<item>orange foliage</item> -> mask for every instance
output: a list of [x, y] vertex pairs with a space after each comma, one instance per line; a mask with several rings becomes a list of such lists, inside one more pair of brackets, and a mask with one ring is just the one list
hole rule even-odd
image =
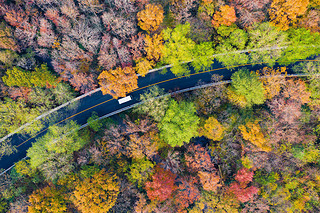
[[200, 177], [200, 182], [202, 185], [204, 190], [209, 191], [217, 191], [218, 187], [220, 187], [223, 185], [219, 184], [220, 180], [220, 177], [214, 172], [212, 173], [199, 171], [198, 173], [199, 179]]
[[220, 11], [215, 13], [213, 17], [212, 23], [216, 28], [222, 25], [230, 26], [230, 25], [236, 21], [236, 17], [235, 10], [234, 8], [227, 5], [220, 7]]
[[221, 125], [217, 119], [213, 117], [209, 117], [206, 121], [203, 127], [199, 129], [199, 134], [204, 136], [215, 141], [219, 141], [223, 138], [224, 130], [225, 128]]
[[164, 17], [164, 12], [161, 6], [149, 4], [145, 6], [145, 9], [137, 13], [138, 24], [140, 27], [142, 29], [149, 32], [157, 30], [159, 26], [162, 22]]
[[137, 88], [138, 88], [137, 81], [138, 78], [133, 68], [131, 67], [126, 67], [122, 69], [122, 68], [119, 67], [113, 70], [105, 71], [104, 71], [100, 74], [98, 78], [100, 86], [101, 86], [101, 91], [105, 94], [109, 94], [113, 96], [115, 98], [121, 97], [125, 97], [127, 93], [132, 91]]
[[273, 25], [278, 27], [282, 30], [288, 30], [290, 25], [295, 24], [297, 20], [297, 16], [302, 15], [307, 11], [307, 7], [309, 3], [309, 0], [273, 0], [271, 7], [269, 10], [269, 14], [271, 21]]
[[[286, 68], [287, 67], [283, 67], [275, 69], [267, 67], [266, 67], [256, 73], [260, 75], [261, 76], [267, 76], [263, 78], [260, 78], [260, 80], [263, 84], [265, 91], [265, 95], [267, 99], [271, 99], [276, 96], [280, 94], [281, 89], [285, 82], [285, 76], [287, 75]], [[284, 76], [279, 76], [282, 75]]]
[[86, 213], [92, 213], [107, 212], [115, 203], [117, 199], [119, 192], [119, 186], [117, 182], [117, 176], [106, 173], [104, 169], [92, 176], [84, 180], [79, 184], [75, 187], [75, 191], [73, 192], [74, 198], [74, 204], [81, 212]]
[[249, 141], [253, 144], [255, 145], [262, 150], [267, 152], [271, 151], [271, 148], [265, 143], [267, 142], [264, 136], [258, 123], [258, 121], [253, 122], [255, 123], [249, 122], [244, 126], [245, 125], [240, 125], [239, 128], [244, 139]]

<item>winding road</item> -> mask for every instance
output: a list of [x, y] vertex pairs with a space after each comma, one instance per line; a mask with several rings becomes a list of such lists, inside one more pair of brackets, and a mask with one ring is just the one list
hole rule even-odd
[[[168, 68], [166, 73], [164, 74], [159, 71], [149, 73], [144, 77], [139, 77], [138, 82], [138, 88], [129, 94], [133, 97], [133, 100], [123, 104], [119, 105], [117, 100], [113, 99], [110, 95], [103, 95], [101, 91], [96, 92], [77, 101], [77, 107], [73, 108], [67, 107], [63, 107], [56, 112], [59, 116], [55, 123], [64, 124], [65, 121], [71, 119], [75, 121], [80, 125], [87, 123], [87, 120], [91, 115], [94, 110], [98, 115], [100, 117], [118, 110], [122, 109], [139, 102], [140, 94], [143, 94], [150, 86], [157, 85], [165, 90], [165, 92], [170, 92], [184, 89], [196, 86], [200, 80], [204, 83], [210, 83], [212, 74], [217, 74], [223, 76], [222, 81], [230, 80], [232, 74], [241, 68], [245, 67], [254, 71], [258, 70], [266, 66], [262, 64], [251, 64], [234, 67], [232, 70], [228, 69], [223, 66], [219, 62], [215, 61], [209, 69], [196, 73], [192, 67], [190, 67], [190, 75], [179, 77], [177, 77], [170, 72], [170, 68]], [[13, 164], [26, 156], [26, 151], [38, 137], [42, 136], [46, 133], [48, 126], [52, 125], [52, 123], [46, 123], [45, 128], [36, 135], [32, 137], [27, 135], [15, 134], [11, 138], [12, 144], [17, 147], [17, 152], [9, 156], [4, 156], [0, 161], [0, 169], [7, 169], [13, 165]], [[291, 64], [288, 68], [288, 74], [292, 74]]]

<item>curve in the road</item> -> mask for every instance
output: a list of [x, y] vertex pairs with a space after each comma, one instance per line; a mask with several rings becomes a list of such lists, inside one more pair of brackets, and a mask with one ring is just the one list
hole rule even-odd
[[[141, 78], [139, 81], [139, 88], [132, 92], [133, 96], [136, 97], [132, 103], [138, 103], [137, 97], [141, 95], [145, 89], [153, 85], [162, 84], [161, 87], [168, 91], [173, 90], [177, 87], [181, 87], [188, 88], [193, 87], [200, 80], [204, 80], [205, 83], [209, 81], [211, 76], [210, 72], [221, 75], [225, 78], [222, 80], [229, 80], [233, 71], [224, 67], [218, 67], [222, 65], [218, 64], [220, 63], [211, 65], [219, 68], [207, 70], [200, 72], [196, 73], [192, 73], [186, 76], [175, 77], [172, 73], [168, 72], [166, 75], [161, 75], [157, 72], [149, 74], [148, 78]], [[129, 104], [125, 104], [120, 106], [117, 103], [117, 101], [109, 96], [104, 96], [100, 93], [94, 95], [87, 98], [87, 102], [83, 102], [81, 107], [78, 113], [67, 112], [72, 116], [68, 116], [55, 124], [63, 123], [61, 122], [71, 119], [77, 120], [80, 125], [86, 123], [88, 117], [90, 117], [90, 111], [88, 110], [95, 108], [95, 111], [102, 115], [108, 114], [129, 106]], [[5, 159], [0, 160], [0, 168], [7, 168], [17, 161], [25, 156], [27, 149], [32, 145], [26, 142], [32, 142], [32, 140], [43, 135], [48, 128], [44, 128], [43, 130], [36, 135], [25, 140], [19, 136], [15, 135], [14, 145], [19, 148], [19, 153], [15, 154], [15, 155]], [[248, 64], [236, 66], [232, 67], [234, 68], [246, 67], [253, 70], [257, 70], [262, 68], [264, 63], [256, 63], [252, 64]], [[320, 61], [318, 60], [299, 60], [302, 61]], [[93, 106], [88, 107], [89, 104], [92, 104]], [[256, 65], [259, 67], [254, 67]], [[192, 70], [192, 66], [190, 69]]]

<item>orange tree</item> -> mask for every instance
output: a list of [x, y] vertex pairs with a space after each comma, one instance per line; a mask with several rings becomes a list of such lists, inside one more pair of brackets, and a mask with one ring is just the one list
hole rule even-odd
[[164, 12], [161, 6], [149, 4], [148, 3], [145, 7], [145, 9], [137, 13], [138, 24], [140, 27], [142, 29], [149, 32], [157, 30], [160, 24], [162, 23], [164, 16], [163, 14]]
[[101, 86], [101, 91], [105, 94], [109, 94], [113, 96], [115, 98], [122, 97], [126, 96], [126, 93], [130, 92], [137, 88], [138, 88], [137, 81], [138, 78], [133, 68], [132, 67], [128, 67], [122, 68], [119, 67], [113, 70], [105, 71], [104, 71], [100, 74], [98, 78], [100, 86]]
[[107, 211], [112, 208], [116, 201], [119, 193], [119, 184], [117, 183], [117, 179], [116, 175], [109, 174], [103, 169], [95, 174], [91, 177], [85, 179], [78, 184], [75, 188], [73, 195], [73, 202], [80, 212], [87, 213], [109, 212]]
[[234, 8], [227, 5], [220, 7], [220, 11], [216, 12], [213, 17], [212, 23], [216, 28], [222, 25], [230, 26], [230, 25], [236, 21], [236, 16]]
[[290, 25], [295, 23], [297, 20], [297, 16], [303, 15], [307, 10], [307, 7], [309, 3], [309, 0], [273, 0], [271, 7], [269, 10], [269, 14], [271, 21], [272, 24], [278, 27], [282, 30], [288, 30]]

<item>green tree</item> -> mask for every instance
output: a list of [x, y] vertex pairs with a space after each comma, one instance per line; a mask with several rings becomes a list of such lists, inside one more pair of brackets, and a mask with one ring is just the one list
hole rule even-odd
[[7, 140], [3, 140], [5, 141], [0, 142], [0, 159], [4, 156], [8, 156], [12, 154], [17, 151], [15, 146], [12, 145], [11, 141]]
[[194, 58], [193, 52], [196, 45], [194, 41], [193, 42], [191, 38], [187, 38], [190, 32], [190, 25], [191, 24], [187, 23], [183, 25], [177, 25], [174, 29], [168, 28], [163, 31], [163, 36], [165, 43], [163, 50], [163, 62], [174, 65], [171, 69], [172, 73], [178, 76], [185, 75], [189, 73], [184, 64], [180, 63], [190, 61]]
[[2, 50], [4, 51], [0, 51], [0, 61], [5, 64], [11, 66], [13, 63], [19, 56], [17, 53], [11, 50]]
[[313, 33], [309, 31], [311, 30], [307, 30], [304, 28], [292, 28], [287, 31], [290, 44], [284, 51], [284, 55], [282, 56], [280, 60], [282, 64], [289, 64], [294, 62], [295, 61], [308, 58], [310, 56], [319, 54], [320, 48], [319, 43], [320, 45], [320, 34], [318, 33]]
[[[40, 113], [39, 109], [35, 108], [31, 108], [26, 105], [26, 103], [21, 100], [13, 101], [12, 99], [6, 98], [5, 97], [4, 101], [0, 101], [0, 135], [4, 136], [5, 135], [16, 130], [17, 129], [22, 125], [35, 119]], [[32, 122], [32, 124], [24, 128], [20, 131], [20, 133], [25, 134], [33, 134], [43, 128], [43, 123], [42, 125], [40, 120]]]
[[1, 196], [0, 197], [0, 213], [4, 213], [7, 212], [8, 208], [8, 204], [5, 199]]
[[142, 159], [134, 159], [132, 163], [129, 168], [129, 172], [126, 174], [128, 178], [132, 183], [136, 184], [140, 187], [142, 187], [143, 184], [148, 178], [151, 173], [154, 166], [154, 164], [150, 161], [144, 158]]
[[140, 95], [140, 101], [144, 103], [140, 105], [135, 109], [137, 112], [146, 114], [152, 117], [155, 121], [160, 122], [164, 115], [168, 106], [170, 98], [169, 96], [164, 96], [160, 98], [158, 97], [164, 95], [164, 89], [162, 89], [157, 86], [152, 86], [154, 87], [149, 88], [145, 93]]
[[164, 138], [164, 141], [173, 147], [178, 146], [182, 146], [184, 142], [189, 143], [191, 138], [197, 135], [198, 124], [200, 119], [198, 117], [195, 113], [196, 109], [193, 103], [183, 102], [178, 104], [175, 100], [171, 100], [168, 108], [163, 118], [159, 124], [160, 133], [160, 137]]
[[34, 72], [30, 72], [26, 71], [21, 68], [17, 67], [13, 67], [12, 69], [8, 69], [6, 72], [6, 76], [3, 76], [2, 78], [5, 84], [9, 86], [30, 87], [28, 88], [37, 87], [43, 87], [48, 86], [46, 87], [56, 86], [57, 84], [57, 78], [49, 71], [47, 65], [43, 63], [40, 67], [36, 67]]
[[201, 71], [199, 70], [204, 69], [209, 67], [212, 65], [214, 58], [211, 56], [215, 53], [214, 52], [212, 45], [212, 42], [203, 42], [201, 43], [196, 45], [193, 51], [194, 51], [193, 56], [194, 54], [194, 59], [192, 62], [192, 64], [196, 71]]
[[95, 112], [93, 112], [91, 117], [88, 118], [87, 122], [89, 125], [89, 126], [93, 131], [98, 132], [101, 128], [103, 125], [101, 121], [102, 120], [97, 120], [99, 117], [97, 113]]
[[26, 71], [19, 67], [13, 67], [12, 69], [8, 69], [6, 72], [6, 75], [2, 77], [4, 83], [8, 86], [13, 86], [28, 87], [32, 87], [31, 78], [31, 77], [30, 73]]
[[231, 86], [231, 90], [237, 94], [238, 95], [243, 96], [245, 97], [247, 106], [250, 107], [255, 104], [263, 104], [265, 100], [265, 96], [264, 93], [265, 93], [262, 82], [260, 82], [257, 74], [246, 69], [241, 69], [233, 74], [231, 77], [232, 81]]
[[265, 50], [253, 51], [250, 53], [251, 63], [257, 63], [262, 62], [272, 64], [279, 59], [282, 55], [284, 50], [282, 49], [271, 49], [273, 48], [289, 46], [289, 42], [288, 38], [287, 33], [280, 31], [275, 27], [266, 22], [259, 24], [255, 24], [249, 31], [249, 38], [248, 49], [271, 48], [270, 50]]

